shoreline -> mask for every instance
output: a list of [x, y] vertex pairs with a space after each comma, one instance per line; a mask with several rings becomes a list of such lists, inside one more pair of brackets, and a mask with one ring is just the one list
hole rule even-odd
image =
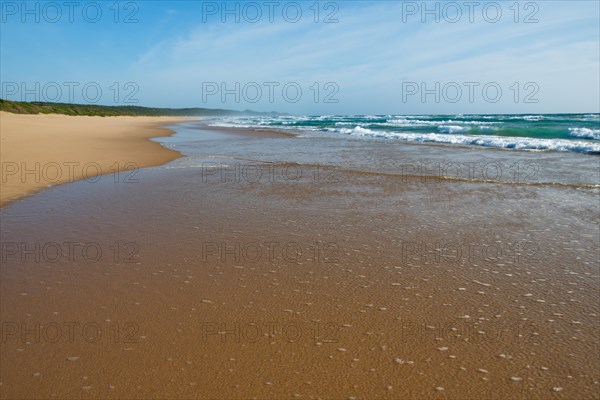
[[[0, 274], [0, 315], [6, 338], [2, 346], [0, 383], [6, 398], [317, 398], [496, 398], [547, 397], [561, 388], [556, 398], [594, 398], [597, 386], [598, 354], [597, 343], [598, 306], [594, 296], [598, 291], [596, 252], [599, 245], [596, 192], [527, 185], [502, 185], [479, 182], [405, 180], [389, 174], [367, 174], [338, 169], [332, 174], [317, 167], [353, 158], [359, 165], [388, 166], [392, 158], [432, 156], [416, 146], [407, 153], [399, 146], [335, 147], [335, 143], [306, 140], [258, 140], [252, 131], [202, 133], [195, 123], [176, 125], [183, 136], [170, 141], [185, 155], [166, 168], [144, 168], [136, 185], [115, 185], [110, 175], [91, 185], [81, 181], [23, 199], [2, 210], [3, 264]], [[333, 370], [355, 382], [354, 386], [333, 385], [322, 376]], [[257, 159], [289, 159], [262, 169]], [[223, 163], [202, 164], [213, 156], [231, 158]], [[550, 158], [541, 160], [541, 171], [554, 164]], [[293, 164], [296, 159], [314, 164]], [[519, 161], [485, 158], [489, 161]]]
[[0, 115], [0, 141], [2, 145], [0, 151], [0, 158], [2, 162], [1, 175], [0, 208], [22, 198], [36, 193], [44, 188], [84, 179], [91, 180], [99, 176], [114, 173], [116, 179], [126, 179], [127, 171], [131, 173], [136, 169], [162, 165], [184, 156], [179, 152], [150, 139], [172, 136], [176, 132], [166, 126], [187, 121], [183, 118], [165, 117], [141, 117], [119, 116], [112, 117], [72, 116], [53, 114], [15, 114], [2, 111]]
[[244, 136], [251, 134], [258, 138], [287, 137], [298, 137], [302, 135], [300, 133], [288, 131], [280, 129], [270, 128], [244, 127], [222, 126], [215, 125], [215, 126], [202, 123], [199, 129], [201, 130], [208, 131], [220, 132], [228, 134], [234, 134]]

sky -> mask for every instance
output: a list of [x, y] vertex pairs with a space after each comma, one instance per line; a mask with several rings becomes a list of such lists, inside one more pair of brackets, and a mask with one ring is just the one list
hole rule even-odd
[[250, 2], [216, 1], [55, 1], [27, 2], [2, 0], [0, 34], [0, 97], [15, 100], [182, 108], [195, 107], [284, 112], [299, 115], [361, 114], [581, 113], [600, 112], [600, 2], [596, 1], [407, 1], [263, 1]]

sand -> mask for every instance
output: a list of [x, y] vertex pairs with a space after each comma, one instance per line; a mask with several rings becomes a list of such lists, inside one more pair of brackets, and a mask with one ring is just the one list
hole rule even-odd
[[160, 127], [181, 121], [171, 117], [103, 117], [52, 115], [24, 115], [0, 112], [0, 143], [1, 177], [0, 206], [4, 204], [48, 186], [83, 179], [93, 180], [97, 175], [112, 174], [119, 180], [132, 179], [139, 168], [163, 164], [178, 158], [181, 154], [147, 139], [173, 134], [170, 130]]
[[[164, 168], [142, 168], [138, 185], [115, 185], [109, 175], [92, 185], [83, 180], [47, 190], [2, 207], [2, 266], [0, 276], [0, 398], [114, 399], [349, 399], [598, 399], [598, 278], [597, 191], [550, 186], [502, 185], [480, 182], [404, 180], [391, 174], [368, 174], [345, 171], [315, 176], [311, 165], [300, 180], [280, 175], [291, 163], [272, 163], [259, 181], [234, 170], [256, 154], [296, 154], [298, 145], [314, 154], [328, 147], [317, 139], [267, 138], [250, 134], [244, 139], [232, 134], [179, 148], [187, 155]], [[394, 145], [384, 143], [353, 148], [352, 158], [382, 157]], [[226, 163], [227, 181], [218, 174], [203, 175], [203, 161]], [[452, 249], [455, 243], [475, 250], [456, 257]], [[481, 249], [493, 245], [500, 250], [488, 253]]]

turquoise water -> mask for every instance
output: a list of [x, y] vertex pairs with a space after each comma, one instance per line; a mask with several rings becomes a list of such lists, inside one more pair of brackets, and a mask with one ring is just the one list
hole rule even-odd
[[[422, 177], [425, 182], [435, 182], [432, 177], [443, 177], [458, 182], [470, 181], [524, 185], [547, 185], [568, 186], [576, 188], [600, 188], [600, 157], [569, 151], [517, 151], [490, 147], [420, 143], [410, 143], [396, 139], [365, 138], [349, 134], [305, 130], [301, 137], [257, 137], [253, 135], [233, 134], [221, 129], [216, 130], [207, 124], [218, 124], [241, 125], [240, 119], [226, 121], [201, 119], [170, 126], [176, 133], [171, 137], [154, 139], [170, 148], [182, 152], [185, 156], [164, 167], [171, 169], [185, 169], [201, 174], [207, 166], [218, 166], [224, 170], [240, 173], [243, 164], [251, 164], [261, 171], [264, 179], [272, 177], [274, 168], [281, 172], [291, 165], [290, 171], [297, 172], [299, 168], [303, 177], [313, 177], [321, 168], [379, 176], [394, 176], [401, 181], [408, 175]], [[297, 128], [284, 128], [289, 131]]]
[[542, 114], [540, 115], [361, 115], [343, 116], [337, 115], [319, 116], [230, 117], [209, 119], [207, 124], [215, 126], [233, 126], [290, 130], [303, 135], [350, 136], [383, 139], [392, 139], [411, 142], [447, 144], [526, 150], [549, 151], [564, 151], [588, 154], [600, 154], [600, 114]]

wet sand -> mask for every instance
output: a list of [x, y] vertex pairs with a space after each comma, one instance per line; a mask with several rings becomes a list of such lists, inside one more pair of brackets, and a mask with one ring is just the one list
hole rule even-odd
[[211, 165], [193, 164], [191, 158], [182, 158], [164, 166], [140, 170], [137, 183], [116, 183], [107, 175], [94, 183], [81, 181], [44, 191], [1, 208], [3, 259], [0, 284], [2, 329], [0, 391], [1, 398], [262, 398], [517, 399], [599, 399], [598, 302], [598, 189], [412, 179], [309, 167], [299, 179], [291, 178], [288, 164], [269, 163], [258, 180], [255, 166], [239, 156], [251, 145], [267, 153], [296, 146], [303, 139], [226, 136], [197, 144], [201, 161], [212, 154]]
[[2, 162], [0, 205], [49, 186], [86, 178], [91, 180], [98, 175], [123, 173], [124, 178], [130, 172], [142, 167], [159, 165], [178, 158], [180, 154], [148, 140], [153, 137], [170, 135], [169, 131], [160, 127], [182, 120], [169, 117], [104, 117], [70, 116], [53, 114], [43, 115], [28, 115], [0, 112], [0, 155]]

